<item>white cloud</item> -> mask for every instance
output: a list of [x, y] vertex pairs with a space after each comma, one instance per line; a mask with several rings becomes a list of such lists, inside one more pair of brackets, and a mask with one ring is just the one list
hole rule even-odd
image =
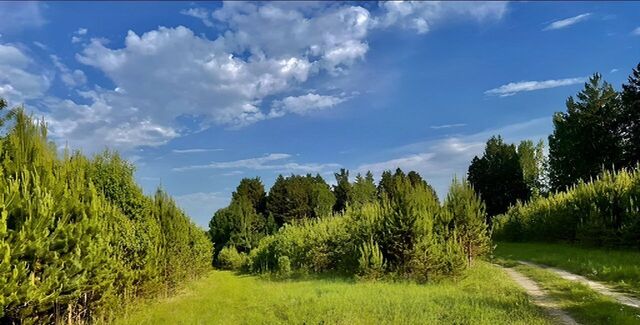
[[234, 171], [233, 171], [221, 174], [221, 176], [235, 176], [240, 175], [245, 173], [242, 171], [236, 170]]
[[435, 125], [429, 127], [432, 129], [445, 129], [452, 128], [463, 127], [467, 125], [468, 124], [462, 123], [456, 123], [458, 124], [453, 124]]
[[80, 28], [73, 33], [74, 34], [71, 39], [71, 42], [75, 44], [75, 43], [79, 43], [83, 41], [84, 41], [84, 36], [87, 35], [88, 31], [88, 29], [86, 28]]
[[201, 20], [205, 26], [209, 27], [213, 27], [214, 25], [210, 18], [211, 18], [210, 12], [207, 10], [203, 8], [191, 8], [189, 9], [181, 10], [180, 13], [184, 15], [190, 16]]
[[347, 99], [333, 96], [319, 95], [312, 93], [308, 93], [308, 94], [296, 97], [290, 96], [283, 99], [275, 101], [269, 114], [270, 117], [274, 117], [281, 116], [288, 112], [303, 115], [312, 111], [321, 110], [333, 107], [345, 101]]
[[470, 18], [480, 22], [500, 20], [504, 16], [507, 11], [508, 2], [495, 2], [491, 1], [487, 2], [477, 1], [446, 2], [414, 1], [388, 1], [381, 4], [385, 12], [380, 21], [382, 27], [386, 27], [396, 25], [406, 29], [412, 29], [421, 34], [429, 32], [432, 26], [447, 21], [458, 18]]
[[[0, 94], [8, 94], [17, 98], [41, 98], [43, 103], [40, 107], [58, 140], [81, 146], [89, 152], [108, 144], [121, 150], [143, 145], [159, 145], [188, 131], [180, 123], [182, 117], [194, 118], [202, 128], [218, 125], [240, 127], [288, 113], [300, 114], [337, 105], [349, 97], [318, 94], [325, 89], [297, 96], [311, 78], [324, 78], [322, 85], [339, 85], [339, 79], [350, 72], [353, 65], [363, 61], [369, 49], [368, 36], [373, 28], [395, 25], [403, 26], [403, 20], [422, 19], [431, 24], [458, 18], [481, 21], [501, 19], [507, 9], [506, 3], [411, 4], [410, 13], [398, 16], [390, 4], [381, 4], [384, 8], [371, 12], [363, 6], [352, 4], [320, 2], [309, 3], [271, 2], [260, 3], [226, 2], [212, 13], [199, 8], [183, 10], [183, 14], [208, 20], [222, 32], [213, 40], [182, 26], [172, 28], [162, 27], [139, 34], [129, 31], [122, 42], [109, 43], [106, 39], [95, 38], [85, 42], [88, 30], [81, 28], [73, 32], [74, 41], [81, 44], [83, 50], [75, 56], [77, 60], [102, 72], [114, 86], [111, 90], [95, 85], [88, 91], [77, 92], [84, 100], [74, 102], [44, 95], [50, 80], [44, 72], [39, 75], [27, 72], [23, 77], [5, 76], [9, 70], [0, 71]], [[82, 70], [72, 70], [58, 60], [57, 68], [64, 83], [71, 87], [86, 85], [86, 77]], [[355, 90], [338, 88], [330, 90], [335, 93]], [[291, 164], [289, 168], [305, 168]], [[28, 78], [32, 86], [24, 84]], [[124, 43], [121, 47], [109, 45]]]
[[228, 205], [230, 201], [230, 195], [224, 195], [219, 192], [196, 192], [187, 194], [174, 196], [174, 198], [177, 203], [185, 212], [188, 215], [201, 227], [208, 228], [208, 223], [215, 211]]
[[172, 152], [178, 154], [183, 154], [200, 153], [209, 152], [222, 151], [225, 149], [214, 149], [196, 148], [192, 148], [190, 149], [173, 149]]
[[553, 22], [548, 25], [543, 29], [544, 31], [551, 30], [555, 30], [565, 28], [583, 21], [587, 20], [591, 15], [591, 13], [585, 13], [576, 16], [556, 21]]
[[632, 32], [632, 35], [640, 36], [640, 27], [635, 28]]
[[614, 68], [610, 70], [610, 73], [614, 73], [620, 71], [616, 68]]
[[50, 57], [55, 67], [59, 70], [60, 74], [60, 78], [64, 84], [71, 88], [83, 85], [87, 82], [87, 78], [83, 71], [76, 69], [72, 71], [64, 64], [61, 61], [59, 57], [55, 55], [51, 55]]
[[340, 167], [340, 164], [330, 163], [323, 164], [317, 163], [309, 163], [301, 164], [294, 162], [285, 162], [292, 157], [290, 154], [278, 153], [272, 153], [261, 157], [252, 158], [223, 162], [214, 162], [203, 165], [195, 165], [172, 168], [173, 171], [181, 172], [194, 170], [211, 169], [233, 169], [244, 168], [254, 170], [273, 170], [279, 172], [285, 172], [289, 171], [293, 172], [314, 173], [320, 172], [329, 169], [335, 169]]
[[436, 190], [442, 199], [446, 193], [451, 180], [454, 176], [465, 177], [470, 163], [473, 157], [482, 153], [486, 142], [493, 135], [500, 135], [508, 142], [518, 142], [525, 139], [537, 140], [546, 139], [552, 128], [551, 118], [545, 117], [494, 129], [487, 130], [473, 134], [450, 137], [406, 145], [393, 151], [402, 153], [402, 156], [393, 159], [363, 164], [356, 168], [357, 172], [363, 173], [369, 170], [378, 175], [385, 170], [393, 170], [399, 167], [406, 172], [412, 170], [419, 172]]
[[35, 64], [24, 52], [14, 45], [8, 44], [0, 44], [0, 96], [8, 100], [13, 105], [23, 103], [27, 100], [42, 97], [50, 86], [51, 80], [51, 76], [50, 72], [46, 71], [35, 72]]
[[0, 4], [0, 12], [2, 16], [0, 20], [0, 32], [5, 33], [9, 33], [30, 28], [35, 28], [43, 26], [46, 22], [42, 12], [42, 4], [34, 1], [2, 1]]
[[525, 92], [559, 87], [572, 85], [582, 83], [586, 81], [585, 76], [580, 78], [572, 78], [538, 81], [527, 81], [513, 82], [485, 91], [485, 94], [490, 95], [498, 95], [501, 97], [511, 96], [521, 92]]

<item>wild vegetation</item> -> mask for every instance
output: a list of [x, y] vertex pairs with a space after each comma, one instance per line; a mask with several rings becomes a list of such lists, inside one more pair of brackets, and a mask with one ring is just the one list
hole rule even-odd
[[[336, 199], [320, 199], [334, 195], [320, 176], [294, 176], [278, 179], [266, 198], [268, 218], [254, 210], [246, 211], [234, 207], [246, 201], [252, 194], [240, 195], [249, 183], [256, 184], [259, 180], [242, 180], [229, 207], [217, 212], [211, 222], [211, 238], [228, 239], [226, 243], [217, 243], [217, 264], [222, 267], [253, 272], [275, 272], [281, 275], [289, 275], [293, 272], [314, 273], [330, 272], [369, 278], [378, 278], [390, 273], [423, 281], [444, 276], [459, 275], [470, 265], [475, 257], [485, 254], [490, 248], [484, 206], [466, 181], [454, 181], [447, 197], [441, 206], [433, 189], [415, 172], [405, 174], [399, 169], [393, 174], [386, 172], [376, 190], [371, 173], [365, 177], [357, 176], [354, 185], [348, 182], [346, 170], [336, 174], [337, 184], [335, 188]], [[245, 240], [247, 231], [254, 224], [268, 224], [270, 219], [285, 225], [272, 234], [248, 231], [256, 237], [262, 237], [257, 243]], [[253, 186], [253, 193], [264, 193], [260, 186]], [[283, 217], [281, 212], [302, 211]], [[295, 204], [295, 206], [280, 210], [280, 205]], [[296, 198], [301, 198], [298, 204], [290, 203]], [[280, 197], [279, 190], [287, 193]], [[219, 217], [225, 213], [225, 220]]]
[[[133, 180], [133, 166], [120, 158], [117, 153], [107, 151], [92, 158], [87, 158], [78, 152], [59, 155], [58, 150], [47, 138], [47, 129], [44, 122], [33, 121], [21, 108], [8, 111], [2, 118], [5, 133], [0, 139], [0, 323], [9, 324], [82, 323], [108, 319], [125, 302], [137, 297], [167, 293], [183, 281], [198, 276], [210, 266], [211, 244], [204, 231], [193, 224], [166, 193], [159, 189], [153, 198], [145, 196]], [[7, 103], [0, 100], [0, 108], [6, 109]]]
[[426, 286], [407, 281], [395, 282], [386, 281], [370, 282], [355, 281], [347, 278], [326, 276], [285, 280], [261, 276], [239, 276], [227, 271], [214, 271], [202, 279], [188, 285], [184, 293], [168, 299], [164, 299], [116, 319], [115, 324], [300, 324], [527, 324], [554, 324], [544, 313], [531, 303], [525, 293], [498, 268], [480, 260], [461, 281], [444, 281]]

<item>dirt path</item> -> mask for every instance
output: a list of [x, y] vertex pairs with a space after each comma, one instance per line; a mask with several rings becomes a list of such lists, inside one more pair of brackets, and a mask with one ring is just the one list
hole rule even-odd
[[560, 308], [548, 295], [544, 290], [537, 285], [537, 283], [514, 269], [508, 268], [503, 268], [511, 278], [527, 292], [527, 294], [531, 296], [534, 304], [541, 307], [552, 317], [560, 322], [560, 324], [571, 325], [575, 325], [579, 324], [569, 315]]
[[636, 308], [640, 308], [640, 300], [619, 292], [615, 291], [601, 282], [590, 280], [585, 277], [568, 272], [564, 270], [534, 263], [525, 261], [517, 261], [521, 264], [533, 267], [542, 268], [553, 272], [564, 279], [572, 281], [576, 281], [589, 287], [595, 291], [603, 295], [608, 296], [614, 299], [619, 303], [628, 306]]

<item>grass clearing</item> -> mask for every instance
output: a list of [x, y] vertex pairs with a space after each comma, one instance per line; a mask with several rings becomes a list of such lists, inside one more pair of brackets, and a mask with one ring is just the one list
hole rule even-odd
[[513, 243], [499, 242], [494, 253], [496, 257], [514, 260], [525, 260], [540, 264], [557, 267], [586, 277], [591, 279], [605, 282], [621, 291], [640, 297], [640, 252], [617, 250], [611, 250], [577, 247], [564, 244], [534, 243]]
[[640, 321], [640, 310], [634, 308], [621, 305], [611, 298], [600, 294], [582, 284], [563, 279], [551, 272], [537, 267], [518, 265], [515, 269], [535, 281], [548, 292], [549, 296], [554, 299], [558, 306], [567, 312], [579, 322], [585, 324], [638, 324]]
[[255, 276], [239, 275], [224, 271], [213, 271], [206, 277], [189, 285], [183, 294], [148, 305], [140, 306], [114, 323], [119, 324], [268, 324], [391, 324], [424, 323], [459, 324], [552, 324], [542, 311], [530, 303], [525, 293], [501, 270], [485, 262], [477, 262], [464, 279], [425, 285], [406, 282], [357, 282], [344, 278], [321, 278], [277, 281]]

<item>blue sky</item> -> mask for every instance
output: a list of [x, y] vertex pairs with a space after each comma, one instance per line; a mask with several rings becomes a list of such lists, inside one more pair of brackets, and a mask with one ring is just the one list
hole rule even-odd
[[23, 104], [32, 112], [47, 119], [52, 137], [61, 148], [67, 145], [89, 154], [113, 147], [137, 165], [136, 177], [148, 194], [161, 184], [199, 224], [205, 226], [213, 212], [228, 203], [230, 194], [242, 177], [260, 176], [268, 187], [279, 173], [319, 173], [331, 183], [338, 168], [348, 168], [352, 174], [372, 170], [375, 174], [398, 167], [419, 171], [443, 196], [453, 175], [464, 176], [470, 159], [482, 151], [485, 140], [495, 133], [510, 141], [546, 139], [551, 130], [552, 112], [564, 110], [565, 99], [580, 90], [587, 76], [600, 71], [617, 89], [640, 59], [640, 2], [484, 3], [315, 2], [288, 3], [137, 2], [59, 2], [0, 3], [0, 95], [15, 105]]

